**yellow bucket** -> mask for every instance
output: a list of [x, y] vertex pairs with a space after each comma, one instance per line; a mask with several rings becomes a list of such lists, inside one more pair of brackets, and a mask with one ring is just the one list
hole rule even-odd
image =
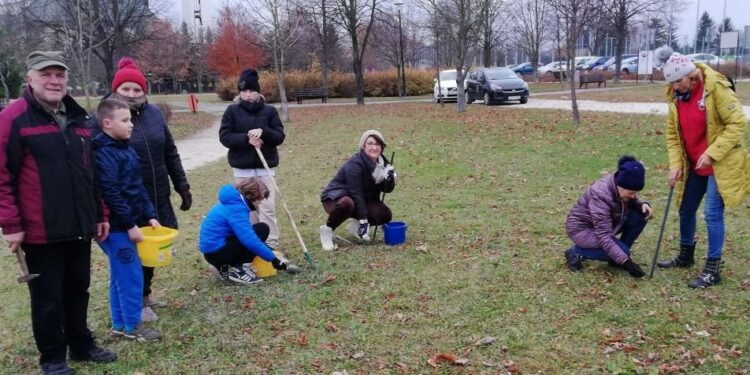
[[253, 257], [252, 265], [256, 272], [256, 276], [263, 278], [276, 276], [277, 272], [275, 268], [274, 270], [272, 263], [264, 260], [258, 256]]
[[137, 244], [137, 250], [143, 266], [152, 267], [159, 267], [171, 264], [172, 260], [172, 246], [174, 238], [179, 234], [178, 230], [162, 226], [154, 228], [150, 226], [140, 228], [143, 235], [143, 241]]

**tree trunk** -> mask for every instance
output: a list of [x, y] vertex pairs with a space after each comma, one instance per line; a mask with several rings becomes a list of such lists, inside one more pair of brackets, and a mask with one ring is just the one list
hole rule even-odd
[[280, 119], [284, 122], [289, 120], [289, 116], [288, 103], [285, 88], [284, 56], [283, 51], [278, 45], [278, 29], [275, 30], [274, 42], [275, 46], [273, 53], [275, 67], [277, 74], [277, 83], [281, 105], [281, 110]]
[[457, 89], [457, 110], [459, 113], [466, 111], [466, 105], [464, 85], [466, 74], [461, 66], [457, 66], [456, 69], [457, 73], [456, 77]]
[[358, 105], [365, 105], [364, 98], [364, 82], [362, 68], [362, 61], [358, 56], [353, 58], [353, 67], [355, 76], [356, 94], [356, 101]]
[[569, 58], [568, 65], [570, 88], [571, 93], [572, 109], [572, 120], [575, 126], [580, 125], [580, 116], [577, 101], [576, 91], [575, 84], [576, 84], [575, 73], [576, 69], [574, 64], [575, 60], [575, 40], [571, 43], [569, 40], [567, 50]]

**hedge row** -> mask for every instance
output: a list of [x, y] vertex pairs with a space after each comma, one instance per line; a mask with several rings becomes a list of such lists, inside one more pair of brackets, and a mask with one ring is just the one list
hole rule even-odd
[[[365, 97], [377, 97], [398, 96], [397, 73], [395, 69], [384, 71], [366, 72], [364, 77]], [[286, 92], [288, 100], [293, 100], [295, 89], [322, 87], [322, 77], [319, 71], [289, 71], [285, 73]], [[328, 72], [328, 93], [330, 98], [343, 97], [352, 97], [356, 96], [355, 74], [336, 71]], [[406, 78], [407, 95], [413, 96], [432, 93], [434, 72], [425, 70], [406, 69]], [[261, 92], [270, 103], [279, 101], [276, 73], [264, 71], [259, 73]], [[224, 79], [219, 81], [217, 88], [217, 93], [222, 100], [232, 100], [237, 94], [237, 79]]]

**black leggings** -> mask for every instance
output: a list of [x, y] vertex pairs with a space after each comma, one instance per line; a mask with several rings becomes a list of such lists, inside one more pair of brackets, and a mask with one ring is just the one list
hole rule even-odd
[[[355, 218], [355, 202], [348, 196], [344, 196], [335, 201], [330, 199], [322, 202], [324, 209], [329, 215], [326, 223], [328, 227], [335, 229], [345, 221], [350, 218]], [[377, 199], [376, 201], [366, 201], [367, 219], [370, 225], [382, 225], [391, 221], [392, 215], [390, 208]]]
[[[225, 246], [215, 253], [203, 254], [206, 261], [218, 269], [222, 265], [240, 266], [245, 263], [250, 263], [256, 256], [239, 241], [236, 236], [227, 237]], [[253, 229], [261, 241], [265, 243], [269, 235], [270, 231], [269, 226], [264, 223], [253, 224]]]

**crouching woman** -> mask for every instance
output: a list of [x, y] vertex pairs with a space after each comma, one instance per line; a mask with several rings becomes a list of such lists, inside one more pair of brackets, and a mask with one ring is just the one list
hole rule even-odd
[[218, 193], [218, 203], [213, 206], [201, 224], [199, 238], [199, 248], [207, 262], [217, 269], [222, 279], [244, 284], [252, 284], [262, 281], [254, 273], [244, 268], [243, 264], [250, 263], [257, 256], [271, 263], [275, 269], [295, 273], [300, 272], [299, 268], [282, 257], [277, 257], [273, 250], [265, 244], [270, 232], [268, 224], [262, 223], [251, 224], [249, 220], [250, 212], [254, 210], [262, 200], [268, 198], [269, 190], [260, 180], [254, 177], [242, 179], [233, 185], [228, 184], [221, 187]]
[[631, 276], [640, 278], [645, 275], [639, 265], [631, 259], [631, 249], [635, 241], [639, 237], [653, 213], [649, 203], [638, 200], [637, 193], [645, 186], [645, 170], [643, 165], [631, 156], [622, 156], [618, 162], [618, 169], [616, 173], [603, 177], [592, 184], [583, 194], [571, 210], [566, 221], [566, 232], [575, 245], [565, 251], [566, 264], [571, 271], [576, 272], [583, 270], [583, 260], [588, 259], [606, 261], [615, 266], [625, 269]]

